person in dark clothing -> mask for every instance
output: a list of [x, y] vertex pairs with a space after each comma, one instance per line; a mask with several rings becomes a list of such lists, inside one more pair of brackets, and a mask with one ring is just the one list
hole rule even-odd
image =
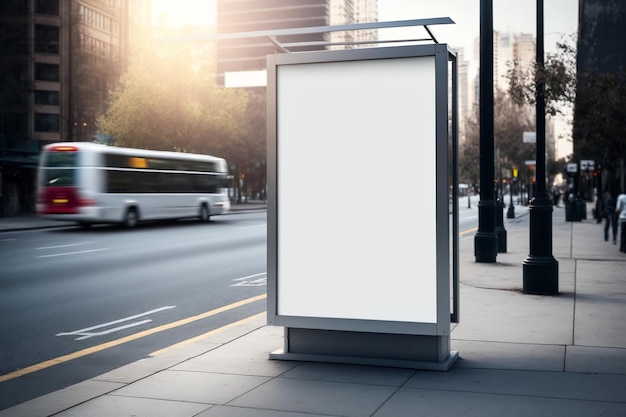
[[559, 187], [558, 186], [554, 186], [552, 191], [553, 203], [553, 204], [555, 207], [559, 207], [559, 203], [560, 199], [561, 196]]
[[607, 241], [609, 240], [609, 231], [611, 228], [612, 232], [613, 243], [616, 244], [617, 237], [618, 221], [618, 214], [616, 211], [616, 201], [614, 197], [607, 191], [605, 194], [603, 216], [605, 220], [604, 233], [604, 240]]

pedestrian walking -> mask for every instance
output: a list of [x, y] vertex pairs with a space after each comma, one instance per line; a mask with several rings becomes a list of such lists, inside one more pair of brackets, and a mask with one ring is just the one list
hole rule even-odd
[[626, 192], [619, 195], [616, 202], [616, 206], [615, 210], [618, 214], [618, 218], [620, 227], [620, 251], [626, 253]]
[[613, 231], [612, 232], [613, 243], [616, 244], [617, 237], [618, 221], [618, 214], [616, 211], [616, 199], [608, 191], [605, 192], [603, 216], [605, 220], [604, 235], [604, 240], [607, 241], [609, 240], [609, 230]]
[[559, 186], [554, 185], [552, 190], [553, 204], [555, 207], [559, 207], [559, 203], [561, 195]]

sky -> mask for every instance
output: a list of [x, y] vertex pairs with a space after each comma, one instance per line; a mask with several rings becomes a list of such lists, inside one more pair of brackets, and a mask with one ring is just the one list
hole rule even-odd
[[152, 0], [152, 10], [153, 20], [155, 23], [165, 19], [163, 23], [174, 26], [182, 26], [186, 24], [196, 25], [207, 24], [215, 24], [215, 0]]
[[[382, 22], [443, 17], [449, 17], [456, 23], [444, 25], [436, 25], [429, 27], [439, 43], [445, 43], [456, 49], [464, 48], [464, 60], [474, 61], [470, 68], [477, 66], [478, 57], [474, 48], [480, 32], [480, 6], [483, 0], [378, 0], [378, 20]], [[544, 21], [544, 51], [548, 53], [556, 51], [556, 43], [567, 39], [576, 34], [578, 22], [578, 0], [492, 0], [493, 10], [493, 30], [503, 33], [536, 35], [537, 2], [543, 3]], [[153, 0], [153, 21], [175, 26], [210, 24], [215, 24], [215, 8], [216, 0]], [[379, 39], [420, 38], [426, 36], [424, 29], [410, 28], [379, 30]], [[570, 129], [566, 116], [555, 120], [557, 133], [567, 137]], [[571, 154], [571, 143], [561, 139], [556, 151], [559, 157]]]
[[[474, 61], [469, 70], [473, 73], [477, 70], [479, 58], [475, 49], [475, 42], [480, 33], [480, 10], [481, 0], [378, 0], [378, 9], [379, 21], [388, 21], [443, 17], [450, 17], [456, 24], [430, 26], [432, 33], [440, 43], [446, 43], [456, 49], [464, 48], [464, 60]], [[578, 28], [578, 0], [543, 0], [544, 34], [544, 51], [548, 53], [556, 51], [556, 43], [576, 35]], [[536, 36], [537, 0], [492, 0], [493, 10], [493, 27], [496, 32], [517, 34], [524, 33]], [[567, 139], [571, 137], [570, 113], [553, 118], [556, 137], [556, 158], [565, 157], [573, 151], [571, 142]], [[379, 38], [386, 38], [387, 34], [379, 32]], [[422, 32], [416, 37], [422, 37]]]
[[[430, 28], [439, 42], [449, 44], [454, 48], [464, 48], [466, 57], [471, 59], [474, 52], [474, 40], [479, 36], [480, 26], [480, 5], [482, 0], [378, 0], [379, 21], [388, 21], [444, 17], [449, 17], [456, 23], [448, 25], [435, 25]], [[153, 16], [156, 22], [165, 18], [165, 23], [177, 26], [188, 24], [213, 24], [215, 20], [215, 0], [153, 0]], [[493, 8], [493, 22], [494, 30], [503, 32], [536, 34], [536, 14], [537, 0], [492, 0]], [[544, 11], [544, 47], [547, 52], [553, 51], [555, 43], [565, 37], [577, 32], [578, 0], [542, 0]], [[415, 37], [415, 32], [407, 32], [411, 29], [398, 29], [399, 32], [381, 31], [380, 37], [386, 39], [402, 36]], [[421, 32], [416, 36], [421, 37]]]
[[[449, 17], [456, 23], [448, 25], [437, 25], [430, 27], [432, 32], [440, 43], [446, 43], [455, 48], [464, 48], [466, 58], [472, 58], [474, 52], [474, 41], [480, 34], [480, 0], [378, 0], [378, 7], [379, 21], [387, 21], [443, 17]], [[493, 24], [494, 30], [505, 33], [525, 33], [536, 35], [536, 18], [537, 0], [493, 0]], [[575, 34], [577, 30], [578, 12], [578, 0], [543, 0], [544, 20], [544, 47], [546, 52], [553, 51], [555, 44], [565, 36]]]

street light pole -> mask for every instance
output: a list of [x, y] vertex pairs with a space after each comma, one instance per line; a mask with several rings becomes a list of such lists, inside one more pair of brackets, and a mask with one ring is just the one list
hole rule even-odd
[[478, 229], [475, 235], [475, 262], [490, 263], [496, 263], [498, 244], [496, 232], [496, 209], [493, 186], [494, 176], [494, 108], [493, 85], [493, 9], [492, 0], [481, 0], [480, 5], [480, 69], [479, 78], [480, 86], [479, 90], [480, 102], [479, 113], [480, 123], [480, 199], [478, 205]]
[[[536, 185], [534, 194], [529, 206], [530, 222], [530, 253], [523, 263], [523, 293], [552, 295], [558, 293], [558, 263], [552, 255], [552, 202], [546, 190], [545, 162], [545, 77], [542, 73], [536, 80]], [[537, 41], [536, 50], [537, 70], [544, 71], [544, 35], [543, 12], [543, 0], [537, 0]]]
[[511, 178], [509, 178], [509, 186], [510, 202], [509, 207], [507, 213], [507, 218], [511, 219], [515, 217], [515, 213], [513, 197], [513, 182]]

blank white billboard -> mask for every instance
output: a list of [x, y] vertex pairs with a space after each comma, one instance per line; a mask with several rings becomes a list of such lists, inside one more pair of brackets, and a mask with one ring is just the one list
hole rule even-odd
[[422, 56], [374, 60], [308, 63], [278, 66], [276, 75], [277, 235], [277, 316], [290, 316], [437, 323], [436, 182], [436, 123], [435, 56]]

